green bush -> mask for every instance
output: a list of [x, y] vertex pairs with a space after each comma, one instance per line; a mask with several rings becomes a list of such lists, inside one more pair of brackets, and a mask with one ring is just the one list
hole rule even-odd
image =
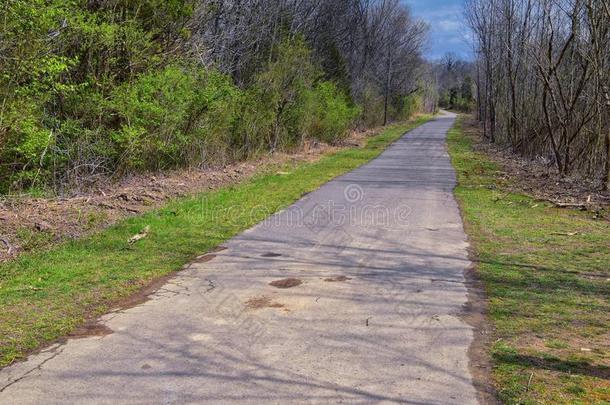
[[[302, 38], [286, 40], [271, 50], [268, 65], [252, 67], [256, 72], [249, 86], [240, 90], [228, 76], [192, 61], [187, 53], [174, 52], [177, 41], [189, 37], [184, 23], [192, 11], [193, 0], [147, 1], [114, 0], [102, 2], [23, 0], [9, 0], [0, 10], [0, 16], [7, 23], [0, 27], [0, 38], [6, 39], [2, 49], [8, 57], [0, 60], [0, 191], [50, 186], [56, 189], [68, 185], [83, 185], [100, 177], [119, 176], [134, 172], [221, 163], [249, 157], [262, 151], [289, 150], [302, 144], [306, 136], [332, 143], [341, 140], [360, 112], [338, 86], [314, 61], [310, 49]], [[345, 76], [339, 68], [336, 77]]]
[[320, 73], [312, 61], [311, 51], [302, 39], [284, 41], [279, 47], [277, 54], [266, 70], [257, 75], [255, 82], [251, 90], [253, 96], [258, 102], [259, 107], [255, 113], [261, 113], [266, 118], [257, 129], [262, 132], [257, 136], [264, 140], [270, 150], [290, 148], [300, 143], [305, 135], [306, 126], [310, 100], [309, 93]]
[[[333, 144], [344, 138], [356, 119], [368, 127], [382, 124], [385, 98], [371, 81], [363, 94], [361, 105], [353, 106], [347, 65], [337, 45], [331, 42], [316, 50], [316, 56], [303, 38], [290, 36], [287, 27], [278, 27], [278, 39], [261, 48], [259, 58], [248, 67], [248, 80], [240, 80], [240, 88], [228, 77], [194, 60], [190, 51], [188, 22], [199, 2], [195, 0], [61, 0], [4, 0], [0, 9], [0, 117], [0, 194], [12, 190], [38, 189], [85, 185], [99, 178], [149, 170], [158, 170], [191, 165], [208, 165], [246, 158], [264, 151], [289, 150], [300, 146], [308, 136]], [[419, 108], [418, 99], [392, 99], [389, 111], [391, 119], [408, 117]]]
[[384, 98], [379, 91], [371, 86], [368, 86], [364, 91], [361, 97], [362, 111], [361, 119], [362, 123], [365, 127], [375, 127], [383, 124], [384, 110]]
[[194, 0], [147, 0], [135, 2], [130, 0], [112, 0], [103, 2], [40, 0], [5, 0], [0, 7], [0, 35], [2, 56], [0, 60], [0, 192], [44, 185], [56, 180], [62, 181], [79, 171], [94, 173], [112, 167], [113, 150], [112, 143], [107, 141], [109, 129], [116, 129], [108, 111], [104, 109], [107, 100], [116, 87], [131, 81], [143, 72], [157, 69], [163, 60], [164, 48], [177, 39], [186, 36], [181, 28], [193, 11]]
[[467, 113], [472, 112], [475, 106], [475, 101], [472, 92], [472, 79], [466, 77], [463, 84], [460, 86], [455, 86], [443, 92], [439, 95], [439, 105], [441, 108], [445, 108]]
[[393, 117], [394, 119], [403, 120], [407, 120], [413, 117], [414, 114], [423, 110], [423, 97], [417, 93], [413, 93], [413, 94], [399, 98], [396, 104], [396, 111]]
[[119, 156], [118, 164], [125, 170], [155, 170], [209, 161], [210, 151], [223, 152], [230, 142], [229, 132], [234, 116], [235, 104], [239, 97], [239, 91], [228, 78], [216, 72], [195, 67], [171, 65], [161, 70], [141, 75], [136, 81], [117, 87], [112, 95], [111, 105], [121, 122], [120, 128], [110, 134], [116, 143]]
[[311, 137], [330, 143], [335, 143], [345, 138], [347, 131], [351, 126], [356, 118], [361, 114], [360, 108], [350, 105], [347, 98], [337, 87], [333, 82], [324, 81], [320, 83], [311, 91], [310, 98], [310, 102], [313, 108], [309, 115], [309, 127], [307, 131]]
[[246, 155], [262, 150], [290, 149], [301, 144], [306, 137], [311, 137], [332, 143], [342, 139], [360, 113], [358, 108], [351, 106], [346, 96], [332, 81], [321, 81], [322, 73], [313, 62], [311, 52], [302, 39], [282, 42], [276, 56], [266, 69], [256, 76], [254, 85], [248, 90], [242, 105], [237, 132], [241, 133], [243, 141], [241, 145]]

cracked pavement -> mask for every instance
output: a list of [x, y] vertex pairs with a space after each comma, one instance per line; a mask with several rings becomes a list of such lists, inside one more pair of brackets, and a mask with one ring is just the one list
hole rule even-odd
[[[477, 395], [469, 369], [468, 349], [473, 340], [473, 329], [461, 319], [467, 299], [464, 270], [470, 264], [459, 210], [452, 194], [456, 179], [443, 140], [456, 117], [446, 114], [408, 133], [372, 162], [333, 180], [262, 223], [225, 243], [226, 250], [214, 252], [214, 257], [188, 265], [144, 303], [106, 315], [99, 320], [111, 334], [67, 340], [0, 371], [1, 404], [67, 403], [131, 404], [216, 403], [360, 403], [477, 404]], [[302, 284], [287, 288], [275, 288], [268, 283], [288, 278], [298, 279]]]

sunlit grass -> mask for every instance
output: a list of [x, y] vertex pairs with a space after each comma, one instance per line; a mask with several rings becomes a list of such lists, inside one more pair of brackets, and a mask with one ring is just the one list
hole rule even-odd
[[472, 151], [471, 138], [462, 132], [460, 121], [449, 135], [449, 150], [458, 173], [459, 185], [455, 191], [465, 217], [468, 232], [478, 257], [478, 271], [488, 293], [490, 317], [496, 329], [496, 342], [491, 349], [494, 366], [493, 374], [500, 398], [504, 402], [514, 404], [545, 403], [610, 404], [610, 333], [610, 223], [595, 218], [591, 213], [556, 208], [550, 204], [534, 200], [528, 196], [507, 192], [496, 165], [487, 156]]

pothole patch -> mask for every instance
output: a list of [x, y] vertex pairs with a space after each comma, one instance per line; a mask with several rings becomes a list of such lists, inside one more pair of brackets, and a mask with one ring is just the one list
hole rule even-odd
[[257, 297], [254, 297], [245, 302], [246, 307], [250, 309], [273, 308], [282, 308], [286, 307], [283, 304], [275, 302], [269, 297], [265, 296], [261, 296]]
[[335, 276], [337, 277], [333, 277], [324, 279], [324, 281], [329, 282], [344, 282], [350, 280], [351, 280], [351, 278], [346, 276]]
[[302, 284], [302, 280], [294, 278], [286, 278], [284, 279], [276, 280], [269, 283], [269, 285], [270, 285], [277, 288], [283, 288], [283, 289], [295, 287]]
[[267, 258], [281, 257], [283, 255], [278, 253], [272, 252], [268, 252], [263, 254], [260, 256]]
[[84, 325], [76, 329], [69, 334], [69, 338], [84, 338], [94, 336], [103, 336], [108, 335], [114, 332], [108, 327], [100, 323], [96, 322], [89, 322]]

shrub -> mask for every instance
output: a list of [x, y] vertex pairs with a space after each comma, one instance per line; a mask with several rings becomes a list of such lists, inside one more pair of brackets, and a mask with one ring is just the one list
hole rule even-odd
[[141, 75], [134, 82], [120, 86], [112, 93], [111, 105], [121, 122], [119, 129], [112, 132], [112, 138], [117, 145], [119, 156], [118, 164], [125, 170], [155, 170], [197, 163], [210, 160], [210, 150], [222, 153], [230, 143], [230, 131], [235, 109], [235, 103], [239, 96], [239, 91], [228, 78], [216, 72], [192, 66], [171, 65], [161, 70]]
[[[324, 74], [312, 59], [312, 53], [302, 38], [287, 40], [270, 50], [270, 61], [256, 73], [250, 86], [241, 90], [226, 76], [192, 61], [187, 54], [168, 52], [167, 46], [189, 36], [182, 24], [192, 11], [190, 0], [132, 2], [128, 1], [95, 2], [86, 7], [77, 2], [47, 2], [36, 0], [29, 6], [24, 1], [12, 0], [0, 13], [8, 21], [0, 30], [0, 37], [10, 39], [2, 49], [11, 57], [0, 59], [0, 113], [0, 192], [50, 185], [57, 188], [67, 184], [73, 186], [104, 176], [193, 165], [204, 165], [244, 158], [262, 151], [289, 149], [301, 144], [306, 136], [332, 143], [342, 139], [359, 112], [334, 82], [322, 80]], [[335, 76], [344, 77], [344, 67], [339, 66]]]
[[309, 92], [320, 73], [312, 62], [311, 52], [302, 39], [284, 41], [279, 47], [277, 54], [266, 70], [257, 75], [250, 94], [258, 103], [258, 108], [248, 113], [262, 114], [264, 118], [256, 129], [259, 133], [255, 138], [262, 138], [271, 150], [289, 148], [299, 143], [305, 134], [309, 100]]
[[361, 96], [362, 114], [361, 118], [362, 122], [365, 127], [371, 127], [378, 126], [383, 124], [384, 108], [384, 99], [377, 89], [371, 86], [367, 86]]
[[396, 111], [394, 118], [400, 120], [407, 120], [413, 117], [414, 114], [423, 110], [423, 97], [417, 93], [413, 93], [413, 94], [406, 96], [401, 97], [398, 101]]
[[319, 81], [322, 76], [320, 71], [313, 63], [311, 53], [301, 38], [282, 43], [275, 58], [264, 71], [256, 76], [255, 83], [248, 91], [242, 105], [237, 132], [242, 134], [243, 141], [241, 145], [246, 155], [265, 149], [269, 150], [288, 149], [302, 143], [305, 137], [313, 137], [331, 143], [336, 142], [344, 137], [346, 132], [360, 112], [358, 108], [349, 105], [349, 100], [332, 81]]
[[311, 92], [310, 98], [313, 105], [312, 111], [309, 114], [309, 127], [307, 131], [310, 136], [329, 143], [335, 143], [345, 138], [347, 131], [361, 112], [359, 108], [350, 105], [347, 98], [337, 87], [333, 82], [324, 81], [317, 85]]

